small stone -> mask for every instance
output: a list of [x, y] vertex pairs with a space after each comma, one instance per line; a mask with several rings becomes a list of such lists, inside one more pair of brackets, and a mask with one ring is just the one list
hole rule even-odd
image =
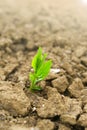
[[87, 113], [82, 113], [84, 114], [81, 114], [78, 120], [78, 124], [85, 127], [87, 126]]
[[[64, 75], [65, 73], [65, 72], [62, 68], [61, 70], [59, 69], [52, 69], [49, 73], [46, 79], [47, 80], [52, 80], [56, 79], [59, 75]], [[52, 71], [55, 70], [55, 72]]]
[[57, 88], [58, 92], [64, 92], [68, 86], [69, 84], [67, 78], [64, 76], [60, 76], [62, 77], [59, 77], [56, 79], [52, 81], [52, 84], [54, 88]]
[[60, 69], [51, 69], [50, 72], [56, 74], [60, 72]]
[[36, 107], [33, 107], [32, 110], [33, 112], [36, 111]]
[[73, 82], [69, 87], [68, 89], [71, 95], [71, 96], [75, 97], [79, 97], [81, 93], [81, 90], [85, 88], [84, 87], [80, 78], [76, 78]]

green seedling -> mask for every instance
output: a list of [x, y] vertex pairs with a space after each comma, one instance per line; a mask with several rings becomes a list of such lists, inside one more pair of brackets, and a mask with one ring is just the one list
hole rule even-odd
[[50, 71], [50, 69], [52, 65], [52, 61], [50, 60], [46, 60], [47, 54], [46, 53], [42, 54], [42, 50], [43, 49], [39, 48], [37, 53], [34, 57], [32, 61], [32, 67], [34, 72], [33, 72], [29, 74], [29, 78], [31, 83], [30, 86], [30, 90], [34, 90], [32, 91], [38, 90], [36, 91], [41, 90], [42, 90], [41, 86], [38, 86], [38, 83], [43, 80], [47, 77]]

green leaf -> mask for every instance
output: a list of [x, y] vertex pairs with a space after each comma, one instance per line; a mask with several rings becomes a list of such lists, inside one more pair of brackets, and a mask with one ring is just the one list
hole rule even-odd
[[43, 64], [42, 65], [39, 69], [37, 73], [37, 76], [42, 78], [42, 79], [46, 78], [50, 70], [52, 63], [52, 61], [50, 60], [48, 61], [47, 61]]
[[32, 66], [35, 72], [37, 72], [38, 68], [40, 67], [42, 56], [42, 49], [40, 47], [37, 53], [34, 57], [32, 61]]
[[46, 61], [47, 54], [45, 53], [46, 54], [42, 54], [42, 50], [43, 49], [39, 48], [37, 53], [34, 57], [32, 61], [32, 66], [34, 70], [34, 72], [32, 73], [30, 73], [29, 78], [31, 82], [30, 90], [41, 90], [43, 89], [39, 86], [37, 86], [37, 83], [44, 79], [45, 79], [49, 72], [52, 65], [52, 61], [50, 60]]

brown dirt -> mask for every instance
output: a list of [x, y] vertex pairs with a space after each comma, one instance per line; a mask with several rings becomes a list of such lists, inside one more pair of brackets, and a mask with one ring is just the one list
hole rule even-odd
[[[87, 36], [87, 19], [86, 14], [87, 10], [86, 5], [82, 4], [81, 1], [75, 0], [56, 0], [52, 1], [48, 0], [40, 1], [42, 0], [4, 0], [0, 2], [0, 130], [54, 130], [87, 130]], [[29, 84], [28, 76], [31, 71], [31, 63], [32, 59], [36, 52], [39, 46], [41, 46], [44, 52], [48, 53], [48, 59], [51, 59], [53, 63], [52, 68], [56, 69], [60, 69], [60, 72], [55, 74], [51, 72], [50, 73], [46, 80], [40, 83], [43, 89], [42, 91], [33, 93], [28, 90]]]

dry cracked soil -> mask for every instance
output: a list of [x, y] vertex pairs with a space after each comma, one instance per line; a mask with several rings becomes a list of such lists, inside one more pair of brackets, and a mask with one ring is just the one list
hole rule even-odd
[[[83, 4], [81, 0], [45, 0], [0, 0], [0, 130], [55, 130], [87, 130], [87, 14], [87, 5]], [[42, 87], [42, 91], [38, 92], [32, 92], [29, 90], [30, 82], [28, 76], [31, 71], [31, 63], [33, 56], [37, 53], [38, 47], [42, 47], [43, 52], [48, 53], [48, 59], [51, 59], [53, 63], [51, 68], [53, 69], [45, 80], [40, 83]], [[54, 72], [55, 69], [58, 69], [58, 72]]]

